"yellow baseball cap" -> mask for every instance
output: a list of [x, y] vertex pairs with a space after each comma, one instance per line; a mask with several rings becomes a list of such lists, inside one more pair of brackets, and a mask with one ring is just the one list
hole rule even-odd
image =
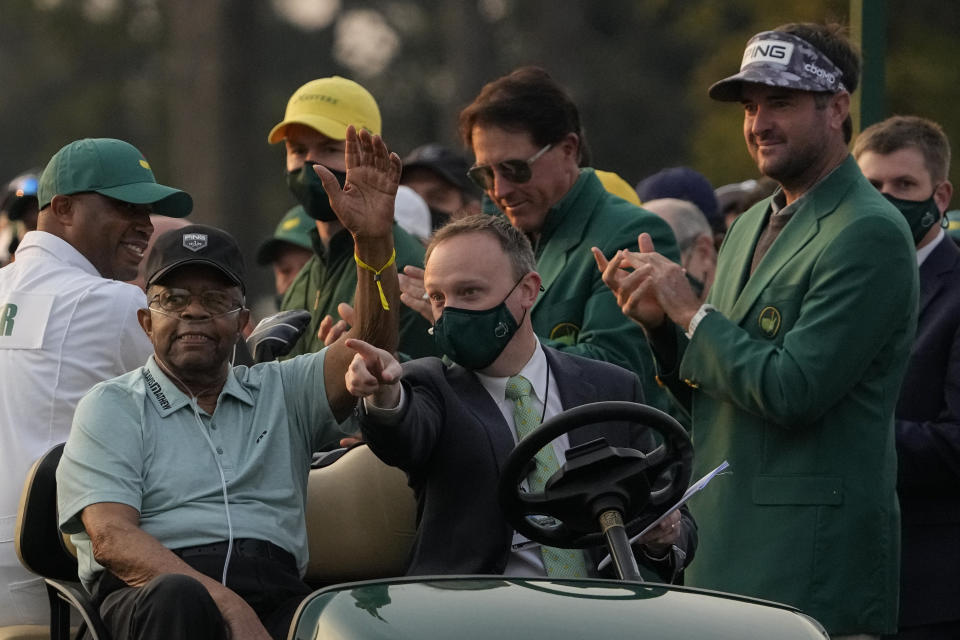
[[358, 128], [364, 128], [374, 134], [381, 134], [381, 118], [378, 106], [372, 95], [361, 85], [351, 80], [338, 76], [315, 79], [303, 85], [289, 99], [283, 120], [272, 128], [268, 136], [268, 143], [274, 144], [284, 140], [287, 125], [295, 123], [306, 125], [332, 139], [345, 140], [347, 126], [351, 124]]
[[640, 200], [636, 192], [628, 182], [616, 173], [598, 170], [594, 169], [595, 174], [601, 183], [608, 192], [630, 202], [636, 206], [640, 206]]

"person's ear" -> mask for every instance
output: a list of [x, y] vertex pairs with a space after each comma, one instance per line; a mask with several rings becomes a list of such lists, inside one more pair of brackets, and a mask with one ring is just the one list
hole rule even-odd
[[531, 308], [536, 301], [541, 289], [542, 280], [537, 272], [531, 271], [525, 275], [518, 286], [521, 292], [521, 303], [525, 309]]
[[137, 318], [140, 325], [146, 335], [152, 339], [152, 316], [148, 308], [137, 309]]
[[844, 122], [850, 113], [850, 103], [851, 97], [848, 91], [840, 91], [832, 96], [828, 105], [830, 120], [830, 125], [837, 130], [842, 132]]
[[579, 164], [580, 152], [580, 138], [576, 133], [570, 132], [559, 142], [555, 145], [563, 150], [565, 156], [570, 157]]
[[949, 180], [945, 180], [936, 187], [933, 196], [934, 200], [941, 213], [942, 214], [948, 210], [950, 201], [952, 197], [952, 185]]
[[238, 314], [238, 333], [239, 339], [244, 339], [244, 329], [248, 324], [250, 320], [250, 309], [243, 307]]
[[62, 195], [55, 195], [52, 199], [49, 206], [49, 213], [59, 226], [64, 227], [72, 226], [76, 200], [70, 196]]

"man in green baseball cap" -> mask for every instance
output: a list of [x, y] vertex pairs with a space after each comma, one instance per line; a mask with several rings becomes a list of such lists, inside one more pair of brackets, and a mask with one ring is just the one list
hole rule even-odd
[[304, 265], [314, 254], [312, 242], [309, 232], [315, 227], [313, 220], [307, 216], [302, 205], [296, 205], [287, 211], [278, 224], [272, 237], [263, 241], [257, 250], [256, 261], [259, 266], [272, 266], [275, 277], [275, 286], [277, 295], [282, 297]]
[[149, 163], [135, 146], [121, 140], [103, 138], [77, 140], [61, 148], [52, 158], [40, 177], [38, 188], [40, 215], [39, 229], [57, 236], [74, 246], [97, 270], [103, 278], [129, 280], [136, 276], [136, 272], [152, 230], [149, 220], [149, 213], [178, 217], [186, 217], [192, 209], [192, 198], [185, 192], [157, 183]]
[[151, 205], [154, 213], [175, 217], [186, 217], [192, 209], [192, 198], [185, 192], [157, 183], [150, 165], [137, 148], [121, 140], [107, 138], [93, 139], [88, 138], [72, 142], [60, 149], [49, 162], [39, 181], [38, 194], [41, 210], [49, 205], [53, 196], [92, 192], [131, 204]]
[[54, 445], [67, 439], [76, 403], [94, 384], [142, 366], [154, 349], [137, 322], [137, 310], [148, 306], [142, 289], [120, 281], [134, 279], [151, 235], [150, 212], [177, 217], [186, 216], [192, 209], [192, 198], [182, 191], [158, 184], [147, 160], [133, 145], [114, 139], [82, 139], [66, 145], [55, 154], [37, 181], [37, 198], [40, 209], [36, 229], [25, 234], [16, 251], [16, 261], [0, 270], [0, 391], [0, 481], [0, 625], [39, 624], [49, 620], [49, 608], [41, 579], [23, 569], [14, 554], [12, 528], [21, 490], [30, 463]]

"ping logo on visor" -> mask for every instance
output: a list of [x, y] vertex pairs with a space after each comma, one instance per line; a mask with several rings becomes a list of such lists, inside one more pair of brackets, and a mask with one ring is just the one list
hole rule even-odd
[[788, 65], [792, 57], [794, 49], [794, 44], [778, 40], [760, 40], [755, 42], [749, 43], [744, 53], [741, 64], [741, 71], [749, 64], [761, 62], [785, 65]]

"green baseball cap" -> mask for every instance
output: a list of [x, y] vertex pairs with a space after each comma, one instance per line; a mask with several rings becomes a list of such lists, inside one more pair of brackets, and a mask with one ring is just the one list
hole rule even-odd
[[85, 192], [93, 192], [128, 203], [152, 205], [154, 213], [171, 217], [185, 217], [191, 212], [193, 204], [191, 196], [185, 192], [157, 183], [149, 164], [140, 151], [130, 144], [121, 140], [106, 138], [88, 138], [71, 142], [62, 148], [53, 156], [41, 175], [38, 187], [38, 197], [41, 209], [47, 207], [55, 195], [67, 195]]
[[287, 243], [313, 251], [313, 245], [309, 232], [316, 227], [314, 220], [308, 216], [301, 205], [296, 205], [287, 212], [278, 224], [272, 237], [264, 241], [257, 250], [256, 260], [259, 265], [265, 266], [274, 261], [279, 250]]

